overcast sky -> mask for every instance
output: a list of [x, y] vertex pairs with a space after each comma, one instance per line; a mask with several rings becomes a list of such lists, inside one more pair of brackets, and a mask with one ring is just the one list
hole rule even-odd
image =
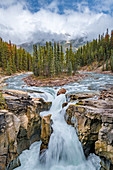
[[[95, 38], [99, 34], [105, 33], [107, 28], [108, 28], [110, 32], [113, 28], [113, 0], [89, 0], [85, 1], [81, 0], [0, 0], [0, 36], [6, 41], [10, 40], [14, 43], [18, 44], [26, 42], [34, 41], [35, 42], [41, 39], [45, 38], [49, 40], [50, 36], [52, 38], [61, 39], [65, 38], [69, 39], [73, 39], [79, 36], [87, 35], [89, 39]], [[64, 36], [65, 34], [71, 36]]]

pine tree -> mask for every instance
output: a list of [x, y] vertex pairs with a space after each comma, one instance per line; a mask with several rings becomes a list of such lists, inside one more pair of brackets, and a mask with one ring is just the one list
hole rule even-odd
[[72, 68], [74, 69], [74, 57], [72, 49], [72, 44], [70, 44], [69, 55], [70, 60], [72, 64]]
[[[17, 48], [16, 45], [14, 46], [15, 64], [17, 70], [19, 70], [19, 56], [18, 55], [19, 55], [17, 51]], [[25, 70], [26, 70], [26, 64], [25, 64]], [[25, 60], [23, 59], [23, 60]], [[24, 62], [24, 61], [23, 62]], [[26, 62], [26, 61], [25, 61]]]
[[68, 66], [68, 75], [72, 75], [72, 63], [70, 62]]
[[60, 52], [59, 41], [57, 44], [57, 51], [56, 55], [57, 61], [56, 59], [57, 63], [57, 75], [61, 73], [61, 61]]
[[67, 69], [70, 61], [69, 60], [69, 51], [67, 47], [66, 52], [66, 67]]
[[33, 71], [35, 76], [39, 76], [39, 72], [38, 63], [38, 56], [37, 45], [33, 45]]
[[7, 66], [6, 71], [7, 75], [11, 75], [12, 74], [10, 64], [11, 63], [7, 62]]
[[13, 73], [16, 73], [16, 69], [15, 60], [15, 55], [13, 53], [12, 65], [12, 69]]
[[113, 50], [111, 50], [111, 55], [110, 62], [111, 70], [113, 73]]
[[8, 53], [8, 47], [6, 43], [3, 43], [2, 50], [2, 67], [4, 71], [7, 67]]
[[54, 54], [55, 66], [55, 72], [56, 76], [58, 72], [58, 64], [57, 60], [56, 47], [56, 42], [54, 42]]
[[106, 71], [108, 71], [108, 58], [106, 61]]
[[46, 55], [46, 50], [44, 45], [43, 48], [42, 52], [43, 58], [43, 77], [44, 75], [46, 78], [47, 74], [46, 76], [47, 68], [47, 62], [46, 58], [47, 60]]
[[18, 49], [19, 59], [19, 70], [23, 70], [23, 66], [22, 68], [23, 64], [22, 65], [23, 60], [22, 51], [21, 46], [19, 50]]
[[61, 44], [61, 70], [63, 73], [64, 65], [64, 57], [63, 48]]
[[113, 49], [113, 29], [111, 32], [111, 42], [110, 40], [111, 44], [111, 49]]
[[48, 54], [48, 72], [50, 77], [51, 75], [52, 69], [51, 71], [52, 67], [51, 69], [52, 62], [51, 64], [52, 60], [52, 52], [51, 47], [52, 49], [51, 44], [49, 41]]
[[51, 70], [50, 68], [51, 71], [50, 76], [53, 77], [55, 76], [55, 63], [53, 51], [53, 47], [51, 47]]
[[22, 70], [28, 71], [27, 70], [27, 56], [24, 48], [22, 51]]
[[102, 71], [104, 71], [104, 61], [103, 64]]

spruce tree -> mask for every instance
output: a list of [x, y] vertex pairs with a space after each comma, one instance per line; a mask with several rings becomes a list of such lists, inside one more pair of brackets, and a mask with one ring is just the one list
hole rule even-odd
[[106, 61], [106, 71], [108, 71], [108, 58]]
[[39, 76], [39, 72], [38, 63], [38, 56], [37, 45], [33, 45], [33, 71], [35, 76]]
[[56, 42], [54, 42], [54, 54], [55, 66], [55, 72], [56, 76], [58, 72], [58, 64], [57, 60], [56, 47]]
[[111, 55], [110, 62], [111, 70], [113, 73], [113, 50], [111, 50]]
[[16, 73], [16, 69], [15, 60], [15, 55], [13, 53], [12, 64], [12, 69], [13, 73]]
[[11, 75], [12, 74], [10, 64], [11, 63], [7, 62], [6, 74], [9, 75]]
[[61, 70], [63, 73], [64, 65], [64, 57], [63, 48], [61, 44]]
[[72, 64], [73, 63], [69, 62], [68, 69], [68, 75], [71, 76], [72, 74]]

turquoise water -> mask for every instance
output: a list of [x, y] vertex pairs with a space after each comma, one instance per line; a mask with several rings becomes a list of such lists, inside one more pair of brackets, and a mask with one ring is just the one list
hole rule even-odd
[[[92, 154], [86, 159], [84, 154], [83, 151], [82, 146], [78, 139], [78, 137], [75, 130], [72, 126], [67, 125], [67, 124], [64, 119], [64, 115], [66, 110], [70, 103], [66, 107], [62, 108], [62, 104], [67, 101], [64, 94], [58, 96], [56, 95], [58, 91], [61, 87], [29, 87], [21, 80], [29, 74], [25, 74], [25, 75], [18, 76], [10, 78], [5, 82], [9, 85], [3, 88], [22, 90], [25, 91], [33, 91], [33, 93], [28, 93], [33, 97], [40, 97], [44, 99], [46, 101], [52, 101], [52, 105], [49, 111], [44, 112], [40, 113], [42, 117], [51, 113], [53, 122], [52, 128], [53, 126], [53, 132], [50, 138], [49, 144], [48, 148], [42, 157], [45, 161], [45, 164], [41, 164], [40, 161], [40, 156], [39, 156], [41, 141], [39, 142], [35, 142], [35, 143], [31, 145], [30, 149], [28, 150], [23, 151], [21, 155], [20, 156], [21, 166], [15, 169], [20, 170], [99, 170], [100, 168], [100, 159], [96, 155]], [[66, 89], [68, 91], [65, 93], [77, 93], [81, 92], [86, 93], [95, 92], [99, 92], [99, 90], [106, 88], [108, 88], [113, 85], [113, 76], [101, 74], [93, 74], [89, 74], [89, 75], [90, 76], [81, 81], [62, 86], [62, 87]]]

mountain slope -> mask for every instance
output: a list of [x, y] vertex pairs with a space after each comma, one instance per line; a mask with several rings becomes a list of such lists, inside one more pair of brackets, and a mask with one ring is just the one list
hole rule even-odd
[[[83, 36], [85, 37], [77, 37], [76, 39], [66, 40], [68, 39], [56, 41], [55, 39], [52, 39], [51, 42], [53, 46], [54, 42], [55, 41], [60, 43], [60, 45], [62, 45], [65, 53], [67, 47], [68, 49], [71, 43], [72, 44], [72, 48], [74, 52], [75, 51], [81, 46], [84, 44], [86, 44], [87, 40], [87, 36]], [[18, 45], [25, 49], [32, 54], [33, 54], [33, 44], [36, 44], [38, 47], [39, 45], [43, 46], [47, 43], [45, 42], [49, 40], [46, 39], [40, 39], [40, 40], [36, 42], [30, 41], [32, 42], [28, 42]]]

